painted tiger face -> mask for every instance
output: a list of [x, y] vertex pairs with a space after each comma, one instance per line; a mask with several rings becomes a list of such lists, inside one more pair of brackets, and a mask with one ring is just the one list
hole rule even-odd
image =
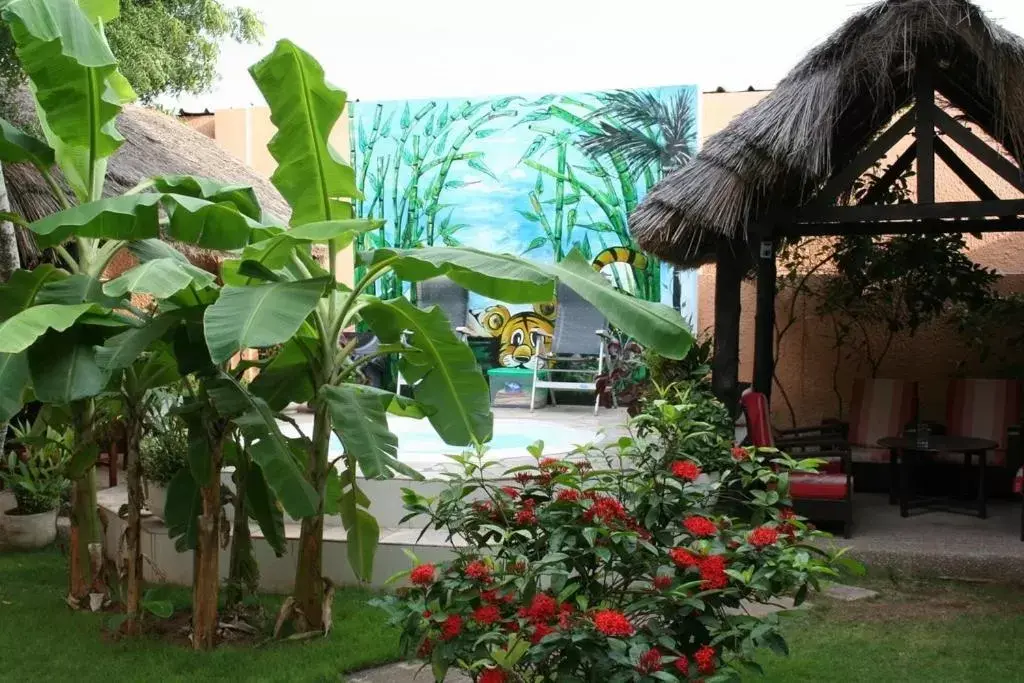
[[495, 337], [499, 337], [498, 362], [502, 367], [533, 369], [537, 362], [534, 332], [539, 332], [549, 335], [553, 334], [554, 306], [550, 304], [534, 305], [534, 311], [511, 314], [504, 305], [491, 306], [478, 316], [479, 322]]

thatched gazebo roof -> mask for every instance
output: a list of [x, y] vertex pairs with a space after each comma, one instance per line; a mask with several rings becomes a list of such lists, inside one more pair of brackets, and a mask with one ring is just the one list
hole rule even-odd
[[[123, 193], [148, 177], [164, 174], [187, 174], [252, 186], [264, 210], [269, 214], [286, 222], [290, 215], [290, 208], [280, 194], [267, 179], [224, 150], [211, 139], [174, 118], [156, 110], [137, 106], [128, 106], [120, 113], [116, 125], [125, 141], [109, 162], [105, 194], [109, 196]], [[59, 207], [39, 173], [30, 164], [4, 164], [3, 172], [13, 211], [32, 221], [57, 211]], [[31, 130], [34, 111], [30, 98], [24, 94], [15, 99], [13, 117], [23, 127]], [[205, 268], [216, 270], [217, 255], [188, 245], [176, 245], [190, 260]]]
[[1020, 163], [1024, 158], [1024, 40], [987, 19], [979, 8], [966, 0], [885, 0], [855, 15], [825, 42], [810, 52], [766, 98], [736, 118], [728, 127], [708, 139], [694, 161], [657, 184], [630, 218], [630, 229], [642, 248], [678, 265], [693, 266], [711, 259], [720, 240], [745, 238], [749, 228], [777, 209], [802, 206], [835, 173], [846, 166], [914, 97], [917, 54], [934, 55], [943, 94], [953, 106], [976, 123]]

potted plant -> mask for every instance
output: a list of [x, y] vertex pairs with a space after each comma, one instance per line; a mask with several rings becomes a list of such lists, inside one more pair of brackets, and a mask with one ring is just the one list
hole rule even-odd
[[144, 436], [139, 447], [142, 469], [145, 480], [148, 507], [153, 514], [163, 518], [168, 485], [178, 472], [188, 467], [188, 435], [186, 426], [177, 418], [168, 418], [160, 429], [152, 431]]
[[44, 435], [29, 437], [27, 430], [14, 430], [18, 440], [22, 445], [21, 452], [11, 452], [0, 463], [0, 479], [14, 495], [15, 507], [0, 512], [0, 544], [16, 549], [31, 549], [42, 548], [56, 540], [56, 520], [62, 497], [71, 484], [64, 474], [70, 457], [71, 430], [61, 432], [49, 427]]

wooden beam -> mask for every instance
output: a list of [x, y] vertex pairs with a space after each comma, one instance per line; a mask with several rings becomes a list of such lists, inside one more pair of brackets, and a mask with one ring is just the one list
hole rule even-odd
[[928, 55], [918, 54], [917, 67], [915, 71], [916, 89], [916, 115], [915, 126], [917, 161], [917, 174], [916, 178], [917, 192], [916, 202], [920, 204], [931, 204], [935, 202], [935, 170], [933, 142], [935, 137], [935, 119], [934, 114], [936, 110], [932, 74], [932, 60]]
[[891, 148], [911, 131], [916, 119], [916, 106], [912, 108], [873, 141], [850, 162], [845, 168], [833, 174], [811, 202], [816, 205], [830, 205], [878, 160], [884, 158]]
[[905, 150], [868, 191], [858, 203], [860, 205], [866, 205], [877, 204], [882, 194], [893, 185], [900, 176], [909, 169], [910, 165], [916, 157], [916, 140]]
[[770, 400], [774, 372], [773, 349], [776, 283], [776, 246], [773, 237], [769, 234], [761, 237], [757, 266], [757, 287], [755, 325], [754, 390], [763, 393]]
[[747, 261], [741, 252], [745, 247], [733, 241], [720, 240], [717, 247], [715, 278], [715, 302], [714, 341], [712, 365], [712, 388], [715, 395], [725, 406], [733, 417], [737, 415], [739, 407], [739, 350], [741, 303], [740, 291]]
[[1000, 219], [987, 220], [983, 219], [971, 219], [951, 220], [931, 219], [907, 221], [883, 221], [812, 223], [797, 224], [783, 227], [777, 231], [777, 237], [795, 237], [849, 235], [939, 234], [958, 233], [976, 234], [990, 232], [1024, 232], [1024, 217], [1009, 217]]
[[812, 206], [799, 208], [793, 215], [798, 223], [811, 223], [873, 221], [905, 221], [925, 219], [980, 219], [990, 217], [1003, 217], [1024, 215], [1024, 199], [1010, 200], [997, 200], [988, 201], [947, 202], [928, 204], [911, 204], [834, 206], [822, 207]]
[[964, 183], [981, 201], [998, 201], [999, 197], [987, 185], [941, 138], [935, 138], [934, 145], [936, 154]]
[[1018, 190], [1024, 192], [1024, 178], [1020, 168], [1010, 161], [999, 152], [976, 135], [970, 130], [936, 107], [934, 114], [937, 126], [960, 146], [970, 153]]

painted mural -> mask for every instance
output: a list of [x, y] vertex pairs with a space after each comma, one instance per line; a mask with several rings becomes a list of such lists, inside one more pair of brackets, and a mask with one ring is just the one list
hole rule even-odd
[[[627, 228], [627, 217], [659, 177], [687, 162], [697, 147], [696, 88], [691, 85], [639, 90], [488, 98], [378, 102], [357, 102], [353, 108], [352, 154], [363, 199], [357, 203], [358, 216], [386, 219], [385, 227], [364, 236], [364, 247], [467, 246], [557, 261], [576, 249], [618, 287], [639, 297], [671, 304], [687, 314], [696, 310], [696, 274], [676, 271], [638, 250]], [[531, 333], [536, 329], [551, 333], [556, 313], [555, 305], [515, 306], [471, 295], [468, 325], [475, 336], [499, 338], [499, 362], [506, 367], [531, 367], [535, 357]], [[394, 297], [405, 289], [394, 279], [380, 282], [377, 294]]]

